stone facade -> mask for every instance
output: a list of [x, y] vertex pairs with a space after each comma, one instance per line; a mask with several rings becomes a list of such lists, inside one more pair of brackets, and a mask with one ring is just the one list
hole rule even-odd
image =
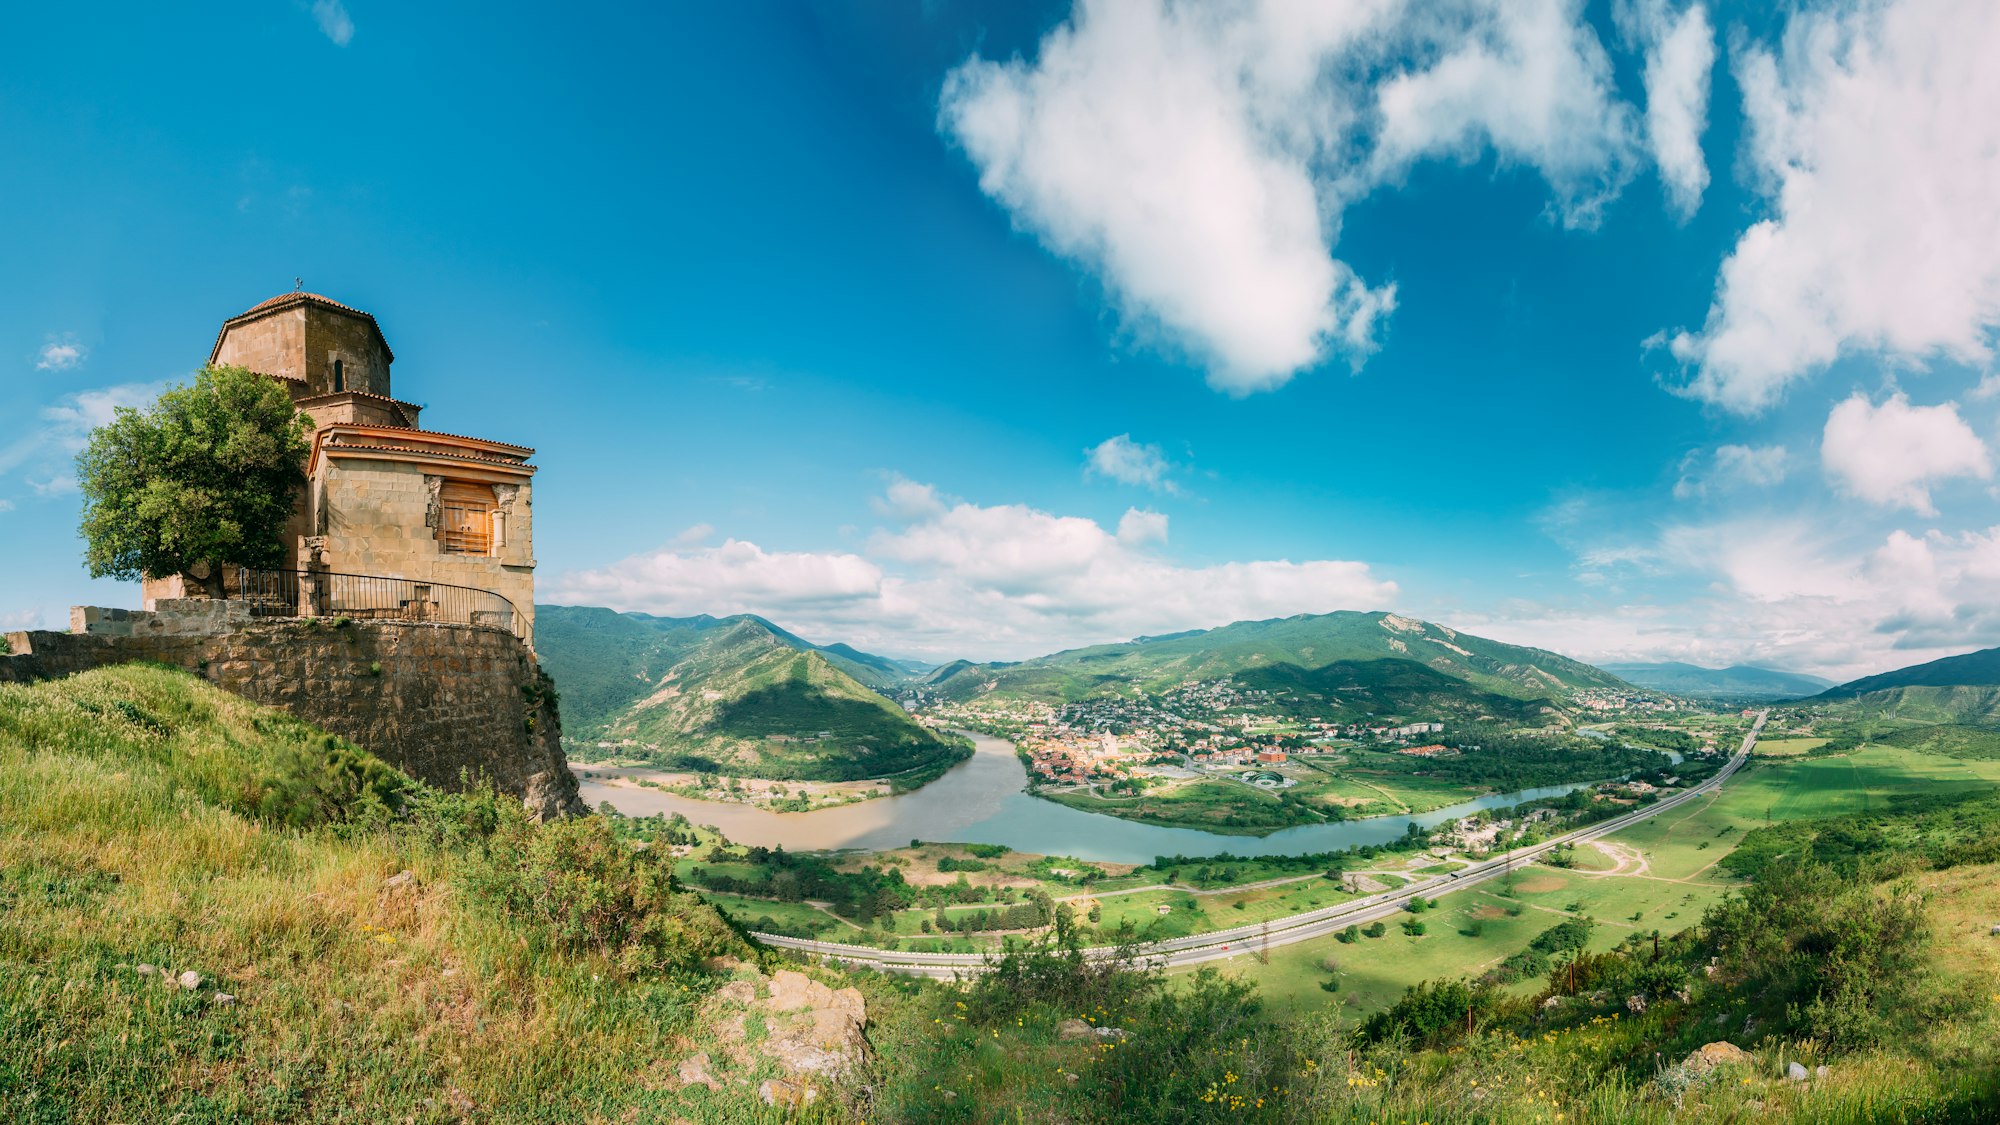
[[[392, 353], [373, 315], [316, 294], [296, 292], [274, 297], [225, 322], [210, 356], [211, 364], [241, 366], [281, 381], [314, 424], [306, 488], [283, 534], [287, 569], [461, 586], [495, 593], [513, 605], [515, 631], [533, 645], [532, 448], [419, 429], [420, 406], [392, 398]], [[179, 575], [147, 579], [143, 592], [148, 609], [201, 592]], [[437, 497], [448, 487], [459, 498], [444, 520]], [[223, 589], [234, 597], [235, 574], [223, 574]], [[479, 501], [466, 501], [467, 489], [478, 491]], [[338, 615], [341, 606], [311, 608]]]
[[315, 534], [321, 538], [315, 564], [331, 572], [413, 579], [491, 591], [507, 599], [522, 616], [522, 635], [531, 639], [534, 594], [530, 489], [526, 483], [510, 484], [502, 477], [483, 481], [494, 486], [496, 506], [492, 516], [492, 546], [484, 556], [441, 551], [432, 510], [438, 484], [451, 472], [453, 480], [480, 479], [478, 471], [362, 455], [349, 457], [336, 450], [315, 468], [314, 485], [325, 489], [328, 499], [315, 505]]
[[90, 633], [20, 632], [6, 634], [10, 656], [0, 656], [0, 682], [31, 682], [121, 663], [148, 661], [177, 665], [233, 693], [289, 712], [362, 746], [415, 777], [443, 787], [457, 788], [462, 769], [482, 773], [544, 818], [585, 812], [560, 744], [560, 721], [551, 684], [523, 642], [505, 631], [467, 626], [389, 622], [331, 623], [299, 619], [251, 620], [222, 602], [215, 610], [173, 606], [159, 614], [79, 610], [98, 631]]

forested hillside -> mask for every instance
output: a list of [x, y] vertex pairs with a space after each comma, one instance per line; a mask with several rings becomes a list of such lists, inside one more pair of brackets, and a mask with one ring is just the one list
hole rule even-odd
[[844, 646], [816, 647], [755, 616], [671, 618], [618, 614], [606, 609], [545, 606], [538, 608], [537, 649], [562, 694], [567, 733], [576, 743], [616, 742], [620, 753], [677, 768], [778, 779], [840, 781], [930, 774], [966, 756], [964, 747], [915, 723], [903, 709], [856, 679], [851, 668], [885, 679], [897, 665]]
[[1236, 623], [1220, 628], [1073, 650], [1023, 662], [983, 665], [959, 663], [938, 670], [927, 683], [951, 699], [966, 701], [986, 696], [1071, 701], [1096, 695], [1162, 690], [1188, 680], [1236, 679], [1245, 683], [1299, 678], [1338, 665], [1341, 671], [1320, 676], [1321, 680], [1339, 679], [1354, 696], [1352, 712], [1422, 710], [1456, 696], [1455, 711], [1503, 708], [1497, 701], [1568, 700], [1581, 690], [1638, 691], [1634, 686], [1605, 671], [1551, 652], [1493, 641], [1439, 625], [1390, 614], [1345, 612]]

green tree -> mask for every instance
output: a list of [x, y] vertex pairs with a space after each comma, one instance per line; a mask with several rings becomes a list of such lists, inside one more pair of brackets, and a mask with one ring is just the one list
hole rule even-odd
[[237, 367], [203, 367], [192, 384], [169, 389], [148, 409], [119, 408], [110, 423], [94, 432], [77, 459], [78, 479], [86, 504], [80, 531], [87, 543], [86, 561], [92, 576], [130, 579], [184, 575], [203, 583], [213, 597], [222, 594], [221, 566], [275, 567], [285, 559], [281, 534], [303, 484], [311, 420], [295, 410], [283, 384]]

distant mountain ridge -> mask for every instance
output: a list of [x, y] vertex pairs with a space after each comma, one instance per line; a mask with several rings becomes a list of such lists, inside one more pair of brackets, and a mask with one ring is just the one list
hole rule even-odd
[[918, 724], [901, 708], [869, 685], [901, 681], [909, 674], [895, 662], [842, 645], [816, 646], [755, 615], [666, 618], [585, 607], [537, 606], [536, 650], [558, 685], [569, 733], [580, 741], [632, 741], [672, 766], [760, 777], [809, 780], [859, 780], [936, 767], [964, 755], [959, 747]]
[[[1338, 675], [1321, 683], [1333, 701], [1356, 710], [1402, 709], [1411, 699], [1434, 709], [1442, 696], [1459, 694], [1472, 710], [1520, 712], [1522, 703], [1567, 700], [1583, 690], [1640, 690], [1611, 673], [1546, 650], [1512, 645], [1392, 613], [1340, 611], [1332, 613], [1240, 622], [1223, 627], [1070, 650], [1023, 662], [980, 664], [961, 661], [940, 668], [925, 683], [948, 698], [966, 701], [986, 696], [1059, 702], [1134, 690], [1157, 692], [1188, 680], [1267, 679], [1275, 668], [1301, 673], [1341, 666]], [[1333, 678], [1345, 685], [1333, 691]]]
[[1944, 658], [1850, 681], [1823, 692], [1821, 698], [1850, 698], [1874, 692], [1904, 687], [2000, 686], [2000, 646]]
[[1717, 669], [1681, 662], [1607, 663], [1598, 666], [1634, 684], [1671, 694], [1702, 698], [1757, 698], [1780, 699], [1808, 696], [1834, 686], [1832, 681], [1811, 675], [1741, 664]]
[[1816, 695], [1811, 701], [1838, 705], [1845, 704], [1889, 715], [1929, 722], [1962, 722], [1990, 725], [2000, 722], [2000, 648], [1991, 648], [1936, 660], [1850, 681]]

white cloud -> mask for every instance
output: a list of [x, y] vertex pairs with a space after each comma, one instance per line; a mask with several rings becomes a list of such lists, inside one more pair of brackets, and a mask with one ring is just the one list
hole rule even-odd
[[314, 0], [311, 9], [320, 29], [335, 45], [345, 47], [352, 39], [355, 27], [341, 0]]
[[[54, 475], [57, 466], [82, 449], [91, 431], [110, 422], [119, 407], [141, 407], [156, 398], [162, 389], [161, 383], [131, 383], [90, 390], [65, 396], [41, 411], [38, 426], [24, 431], [0, 432], [0, 476], [26, 466]], [[62, 490], [63, 478], [33, 486], [39, 491]]]
[[873, 501], [873, 505], [879, 513], [905, 520], [921, 519], [937, 515], [944, 510], [944, 505], [934, 485], [914, 482], [900, 476], [893, 476], [883, 496]]
[[691, 546], [704, 542], [714, 534], [714, 527], [710, 524], [705, 522], [692, 525], [678, 533], [669, 541], [670, 545], [678, 547]]
[[37, 606], [29, 609], [0, 612], [0, 632], [32, 629], [41, 625], [46, 613], [42, 607]]
[[67, 337], [60, 339], [52, 339], [38, 352], [36, 366], [38, 370], [69, 370], [79, 366], [87, 354], [86, 350], [72, 339]]
[[1674, 496], [1679, 499], [1692, 499], [1706, 496], [1712, 491], [1728, 491], [1749, 487], [1767, 487], [1782, 482], [1788, 472], [1790, 454], [1783, 445], [1754, 447], [1740, 444], [1724, 444], [1704, 458], [1699, 451], [1689, 453], [1681, 463], [1681, 475], [1674, 488]]
[[[1449, 619], [1460, 628], [1518, 639], [1593, 661], [1678, 659], [1715, 667], [1739, 662], [1818, 673], [1838, 681], [2000, 643], [2000, 527], [1958, 532], [1839, 534], [1811, 515], [1763, 513], [1709, 523], [1670, 525], [1648, 541], [1578, 551], [1581, 567], [1623, 567], [1644, 577], [1643, 597], [1580, 604], [1510, 603], [1494, 609], [1454, 614]], [[1689, 582], [1685, 596], [1671, 593]]]
[[1127, 510], [1120, 520], [1116, 536], [1119, 543], [1127, 547], [1138, 547], [1150, 543], [1166, 543], [1168, 536], [1168, 518], [1165, 514], [1147, 510], [1133, 508]]
[[560, 596], [574, 602], [681, 615], [756, 612], [783, 615], [787, 609], [861, 603], [879, 598], [884, 574], [872, 563], [854, 554], [770, 551], [733, 538], [716, 547], [668, 548], [626, 559], [607, 568], [566, 574], [559, 584]]
[[1473, 158], [1489, 146], [1505, 160], [1537, 167], [1555, 190], [1560, 215], [1569, 226], [1595, 226], [1603, 206], [1628, 180], [1635, 128], [1630, 107], [1616, 98], [1608, 56], [1574, 0], [1499, 0], [1437, 5], [1409, 18], [1404, 29], [1438, 56], [1429, 65], [1407, 70], [1382, 83], [1376, 93], [1382, 128], [1372, 162], [1384, 179], [1392, 178], [1420, 157], [1443, 153]]
[[1674, 335], [1672, 353], [1695, 371], [1688, 392], [1738, 412], [1758, 411], [1776, 400], [1788, 384], [1846, 354], [1878, 354], [1909, 365], [1940, 357], [1973, 364], [1988, 359], [2000, 314], [2000, 118], [2000, 70], [1990, 63], [2000, 44], [2000, 6], [1981, 0], [1897, 0], [1794, 13], [1776, 52], [1751, 45], [1738, 54], [1737, 73], [1749, 126], [1744, 165], [1763, 180], [1772, 214], [1747, 228], [1722, 266], [1712, 304], [1701, 329]]
[[10, 500], [0, 498], [0, 515], [14, 510], [15, 504]]
[[[1393, 605], [1397, 586], [1375, 577], [1365, 563], [1337, 560], [1267, 560], [1184, 567], [1154, 552], [1166, 539], [1167, 517], [1140, 509], [1127, 510], [1114, 533], [1091, 519], [1056, 515], [1023, 505], [983, 506], [940, 498], [929, 488], [930, 505], [901, 526], [876, 530], [861, 554], [770, 551], [735, 539], [715, 548], [666, 548], [595, 569], [563, 575], [552, 587], [552, 600], [674, 615], [758, 612], [810, 637], [844, 640], [860, 646], [929, 657], [1022, 658], [1071, 646], [1295, 613]], [[905, 496], [927, 487], [900, 480]]]
[[1630, 109], [1614, 97], [1607, 57], [1573, 0], [1460, 0], [1419, 13], [1392, 0], [1339, 4], [1277, 2], [1207, 5], [1156, 0], [1078, 0], [1069, 20], [1048, 34], [1033, 61], [970, 58], [946, 76], [938, 122], [979, 168], [981, 188], [1050, 249], [1094, 272], [1133, 329], [1156, 330], [1207, 366], [1210, 384], [1235, 395], [1270, 389], [1337, 353], [1357, 364], [1375, 349], [1397, 296], [1394, 283], [1370, 284], [1334, 254], [1345, 207], [1427, 156], [1473, 158], [1490, 147], [1505, 162], [1533, 166], [1552, 185], [1563, 221], [1586, 226], [1628, 177], [1635, 130]]
[[1936, 515], [1927, 485], [1933, 481], [1962, 477], [1989, 479], [1993, 472], [1986, 446], [1960, 417], [1954, 404], [1912, 408], [1906, 396], [1897, 393], [1877, 406], [1859, 392], [1833, 408], [1825, 425], [1821, 451], [1822, 463], [1829, 477], [1845, 491], [1875, 504], [1906, 507], [1922, 515]]
[[1173, 467], [1158, 445], [1135, 442], [1129, 433], [1109, 438], [1086, 451], [1086, 474], [1108, 477], [1121, 483], [1177, 493], [1178, 487], [1166, 477]]
[[1621, 0], [1613, 11], [1624, 36], [1642, 46], [1644, 54], [1643, 80], [1646, 93], [1645, 131], [1647, 143], [1674, 211], [1686, 219], [1696, 211], [1710, 178], [1700, 140], [1705, 129], [1712, 68], [1716, 54], [1713, 30], [1705, 6], [1697, 2], [1674, 15], [1665, 0]]

